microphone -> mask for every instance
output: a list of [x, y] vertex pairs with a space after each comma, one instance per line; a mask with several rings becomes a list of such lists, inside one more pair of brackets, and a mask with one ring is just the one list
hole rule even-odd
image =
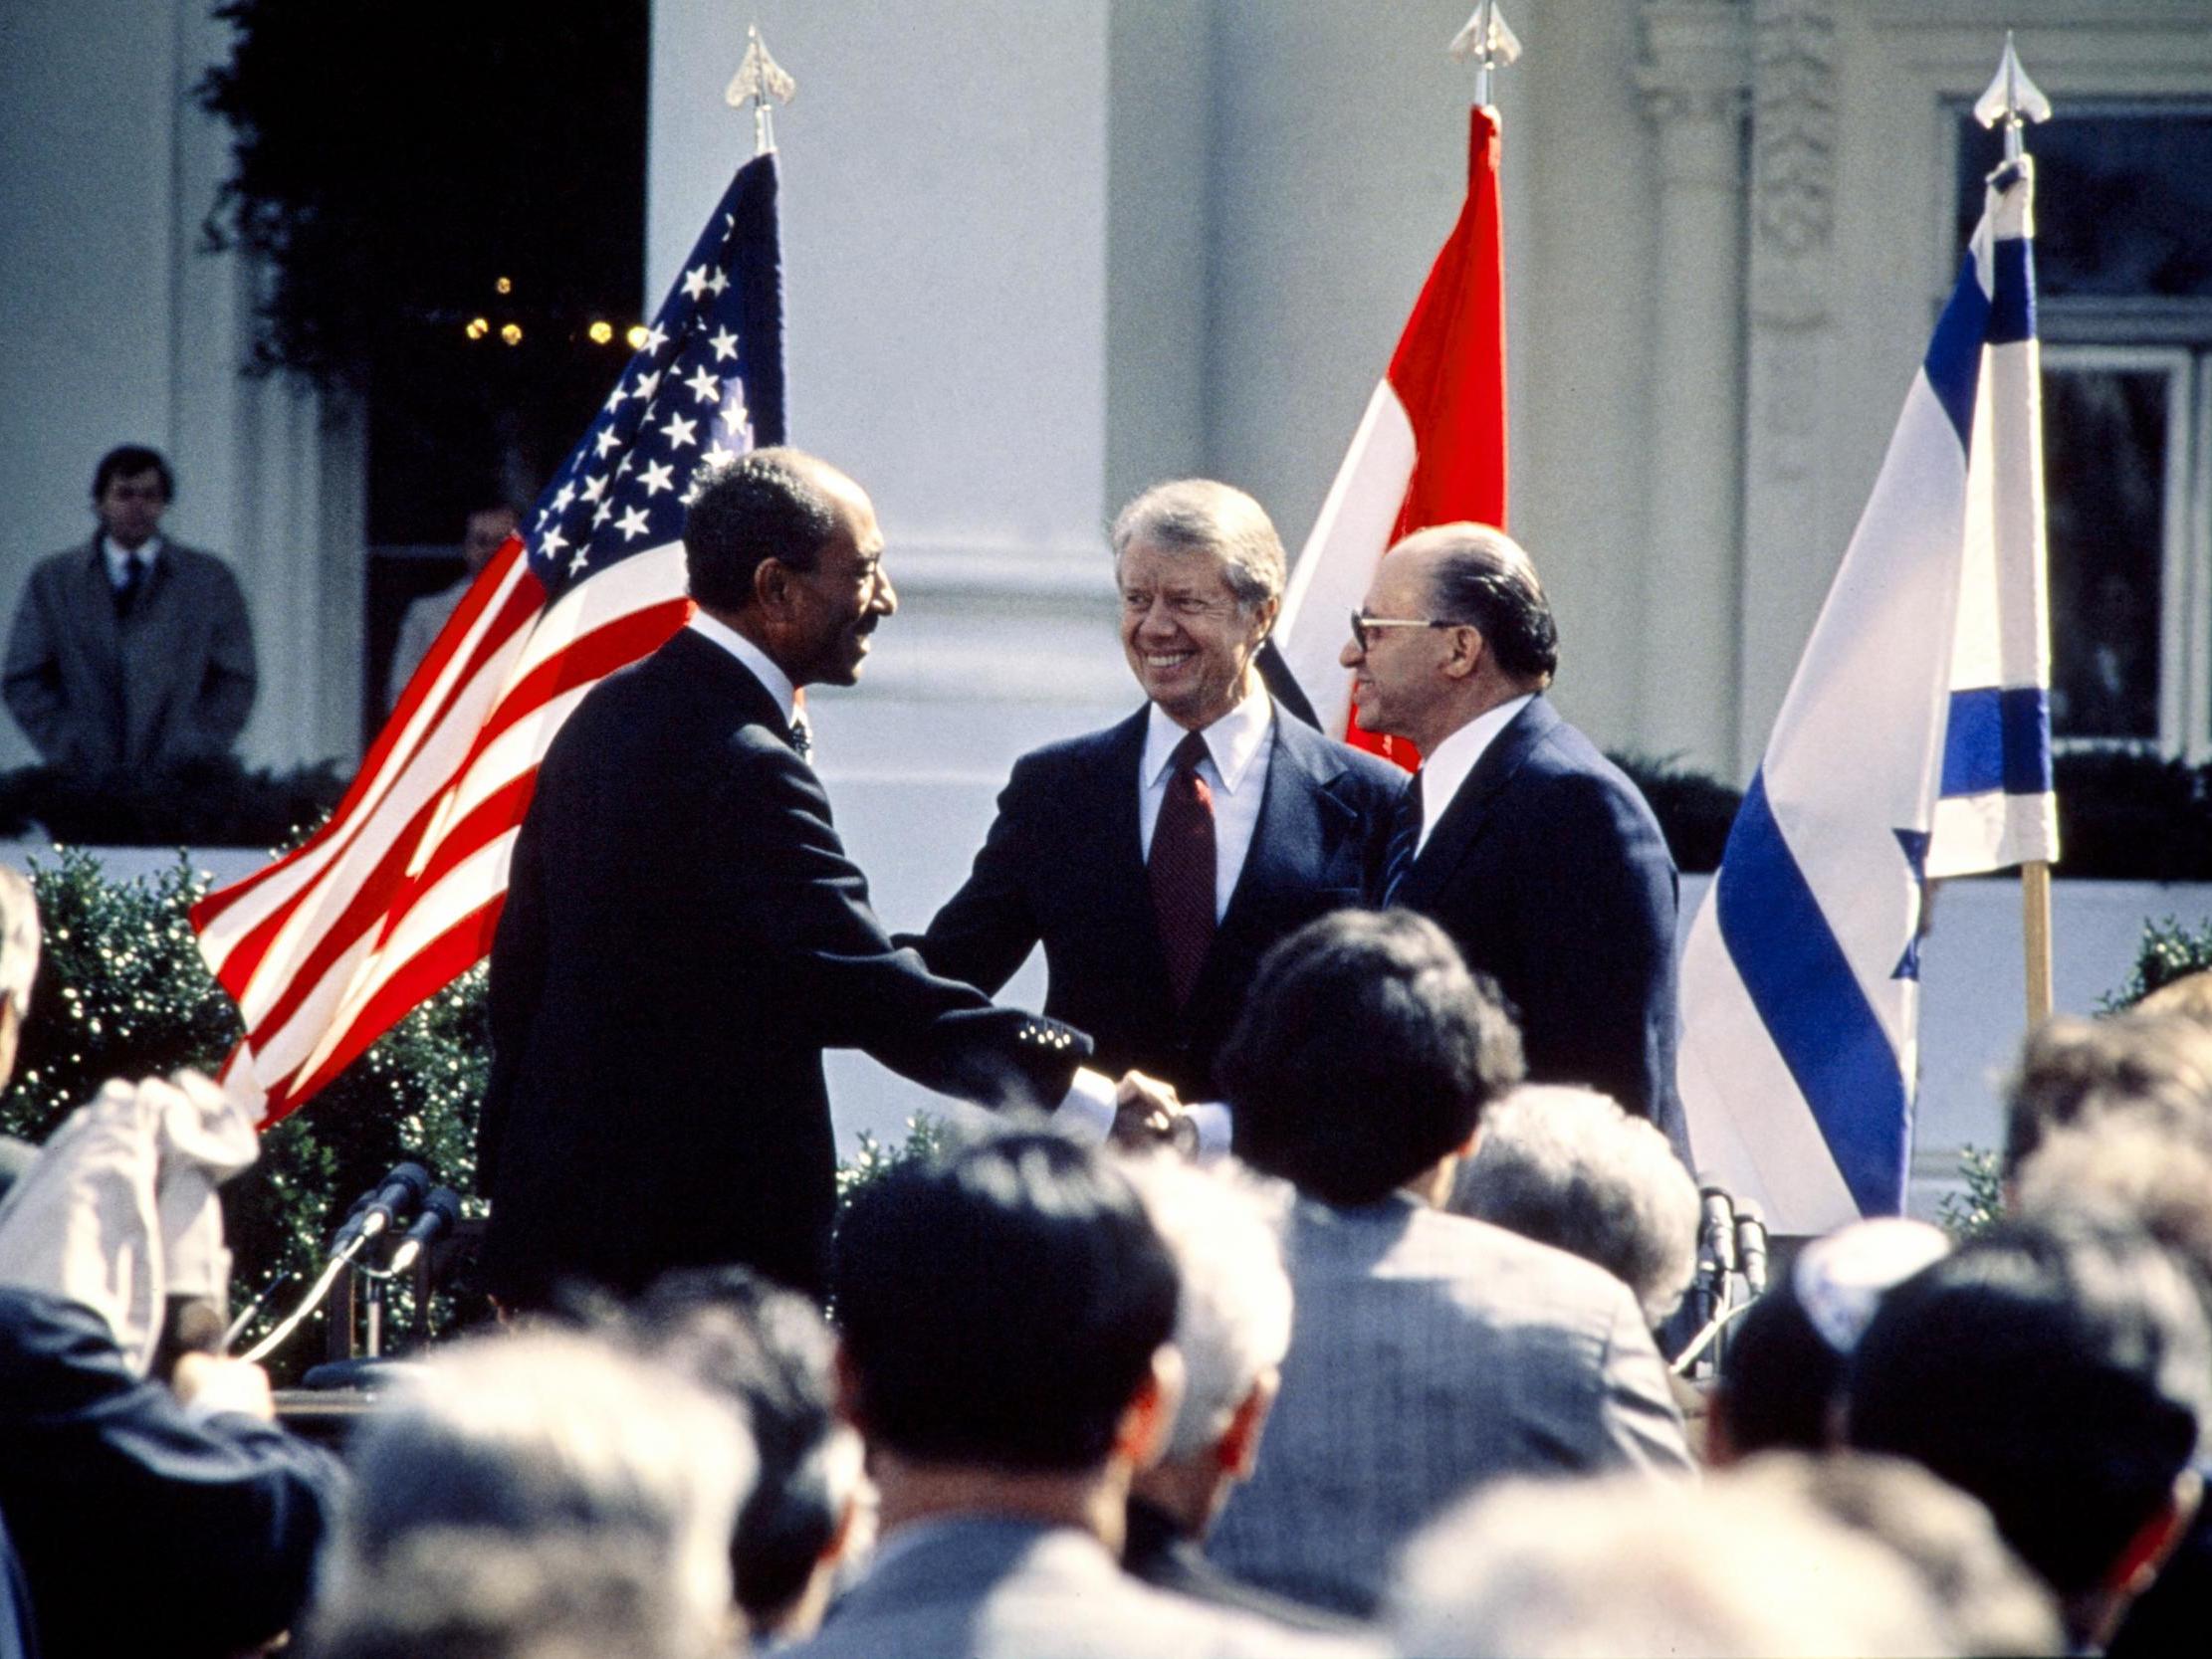
[[460, 1220], [460, 1200], [454, 1189], [441, 1185], [431, 1189], [423, 1200], [421, 1212], [408, 1228], [393, 1253], [388, 1271], [396, 1275], [410, 1268], [425, 1249], [452, 1230]]
[[1708, 1177], [1701, 1185], [1701, 1222], [1697, 1264], [1699, 1279], [1705, 1285], [1716, 1309], [1726, 1303], [1728, 1292], [1728, 1277], [1736, 1268], [1734, 1208], [1729, 1194]]
[[418, 1207], [430, 1185], [429, 1173], [420, 1163], [409, 1161], [395, 1165], [372, 1192], [362, 1194], [333, 1241], [336, 1248], [376, 1238]]
[[1749, 1297], [1756, 1298], [1764, 1293], [1768, 1284], [1768, 1233], [1761, 1208], [1756, 1201], [1747, 1198], [1736, 1205], [1734, 1239], [1736, 1253]]

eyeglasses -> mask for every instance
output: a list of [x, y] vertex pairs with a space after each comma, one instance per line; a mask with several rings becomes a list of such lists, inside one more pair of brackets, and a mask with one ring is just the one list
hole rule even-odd
[[1356, 646], [1364, 653], [1370, 646], [1369, 632], [1373, 630], [1400, 628], [1416, 628], [1437, 629], [1463, 626], [1461, 622], [1445, 619], [1400, 619], [1371, 617], [1355, 609], [1350, 615], [1350, 631]]

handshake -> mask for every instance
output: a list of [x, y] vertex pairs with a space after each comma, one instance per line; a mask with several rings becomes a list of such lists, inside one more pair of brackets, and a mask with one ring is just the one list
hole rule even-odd
[[1199, 1148], [1199, 1130], [1172, 1085], [1132, 1069], [1116, 1085], [1114, 1122], [1110, 1133], [1112, 1141], [1126, 1147], [1168, 1145], [1186, 1156], [1195, 1156]]

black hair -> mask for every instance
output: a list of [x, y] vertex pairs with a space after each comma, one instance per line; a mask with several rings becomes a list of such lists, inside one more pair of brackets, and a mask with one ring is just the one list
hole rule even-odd
[[1546, 595], [1530, 568], [1503, 557], [1481, 539], [1469, 539], [1442, 552], [1435, 566], [1432, 579], [1432, 603], [1438, 618], [1475, 625], [1502, 669], [1517, 677], [1550, 681], [1558, 664], [1558, 631]]
[[2194, 1457], [2212, 1348], [2201, 1307], [2183, 1271], [2131, 1225], [2082, 1212], [2054, 1213], [2001, 1225], [1889, 1291], [1855, 1351], [1847, 1384], [1849, 1439], [1857, 1447], [1908, 1456], [1982, 1501], [2015, 1551], [2062, 1595], [2096, 1590]]
[[758, 1481], [737, 1520], [731, 1554], [736, 1598], [758, 1630], [773, 1627], [802, 1591], [836, 1533], [845, 1496], [834, 1490], [826, 1457], [837, 1429], [833, 1385], [833, 1340], [814, 1304], [743, 1266], [678, 1269], [655, 1282], [630, 1312], [634, 1328], [647, 1351], [742, 1404], [762, 1464]]
[[1237, 1156], [1327, 1202], [1352, 1206], [1378, 1201], [1467, 1141], [1487, 1104], [1520, 1082], [1524, 1068], [1519, 1036], [1494, 985], [1468, 970], [1452, 940], [1433, 922], [1409, 912], [1340, 912], [1318, 919], [1276, 943], [1261, 961], [1241, 1015], [1217, 1061], [1217, 1075], [1233, 1108], [1233, 1142]]
[[97, 464], [91, 491], [93, 501], [98, 502], [113, 479], [135, 477], [150, 470], [157, 474], [164, 502], [173, 501], [175, 493], [173, 474], [164, 457], [157, 451], [141, 445], [127, 444], [111, 449]]
[[698, 477], [698, 493], [688, 509], [683, 532], [690, 596], [703, 606], [728, 613], [743, 610], [752, 603], [755, 573], [770, 558], [797, 571], [814, 570], [820, 548], [837, 531], [836, 512], [814, 478], [812, 461], [800, 452], [785, 447], [754, 450]]
[[1819, 1334], [1786, 1276], [1737, 1319], [1721, 1359], [1718, 1410], [1724, 1417], [1729, 1444], [1741, 1455], [1777, 1448], [1819, 1453], [1829, 1444], [1830, 1411], [1843, 1386], [1847, 1360]]
[[837, 1235], [832, 1285], [839, 1323], [867, 1433], [876, 1444], [916, 1460], [1022, 1470], [1086, 1471], [1105, 1463], [1123, 1414], [1150, 1374], [1156, 1351], [1173, 1337], [1178, 1297], [1178, 1270], [1131, 1185], [1100, 1153], [1049, 1132], [1015, 1132], [941, 1157], [904, 1164], [857, 1195]]

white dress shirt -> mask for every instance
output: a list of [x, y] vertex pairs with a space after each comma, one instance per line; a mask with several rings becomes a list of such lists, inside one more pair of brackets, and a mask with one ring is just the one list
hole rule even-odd
[[123, 587], [126, 568], [134, 562], [140, 566], [142, 577], [150, 575], [163, 544], [160, 535], [152, 535], [135, 550], [125, 551], [102, 531], [99, 540], [111, 588], [118, 591]]
[[[1209, 753], [1197, 769], [1213, 793], [1217, 863], [1215, 899], [1217, 923], [1224, 916], [1256, 831], [1270, 763], [1274, 712], [1267, 692], [1254, 674], [1252, 689], [1242, 701], [1201, 732]], [[1175, 750], [1188, 733], [1156, 705], [1150, 706], [1147, 734], [1139, 774], [1140, 857], [1148, 861], [1158, 815], [1165, 798]]]
[[1522, 695], [1490, 709], [1447, 736], [1427, 756], [1421, 769], [1423, 822], [1415, 856], [1425, 848], [1430, 835], [1478, 761], [1496, 736], [1533, 699], [1534, 693]]

